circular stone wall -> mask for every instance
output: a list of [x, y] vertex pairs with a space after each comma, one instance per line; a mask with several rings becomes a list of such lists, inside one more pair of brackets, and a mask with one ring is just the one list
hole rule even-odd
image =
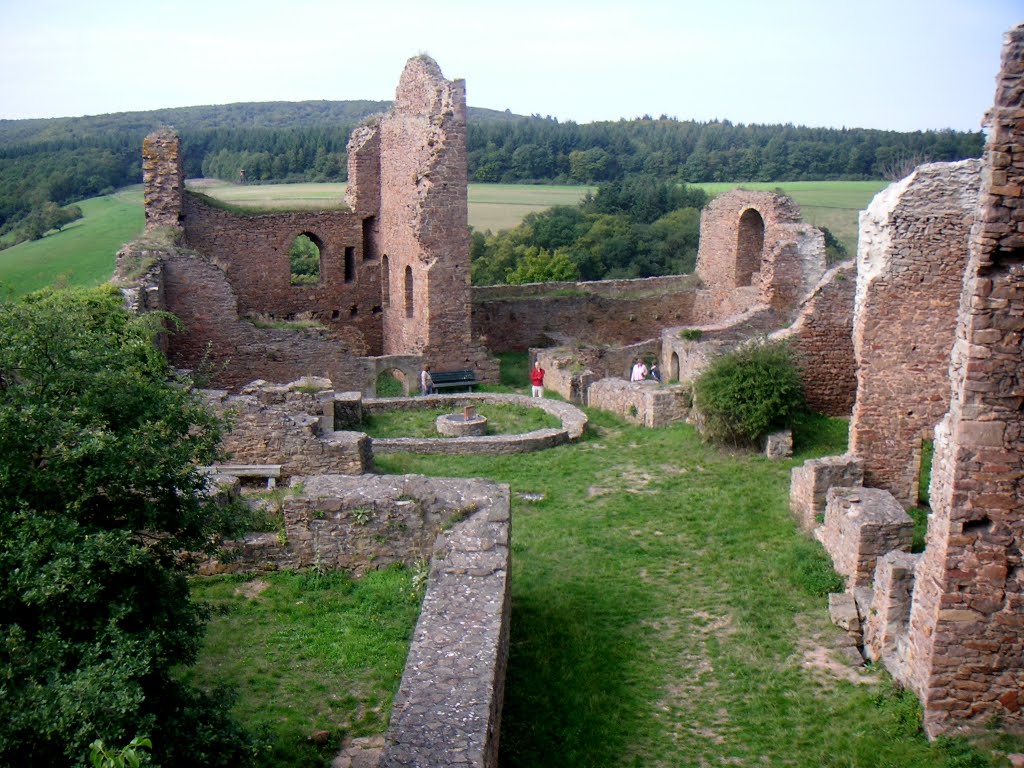
[[439, 434], [446, 437], [456, 437], [479, 436], [486, 434], [487, 419], [479, 414], [468, 419], [462, 414], [444, 414], [436, 418], [435, 425]]

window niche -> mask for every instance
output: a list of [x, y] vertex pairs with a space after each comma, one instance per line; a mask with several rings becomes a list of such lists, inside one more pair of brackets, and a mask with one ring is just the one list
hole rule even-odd
[[293, 240], [289, 248], [290, 278], [290, 284], [298, 286], [319, 284], [321, 277], [321, 254], [322, 244], [319, 239], [309, 233], [302, 233]]

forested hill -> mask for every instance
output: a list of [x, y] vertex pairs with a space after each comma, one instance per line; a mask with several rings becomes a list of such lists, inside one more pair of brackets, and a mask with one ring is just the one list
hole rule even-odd
[[[862, 129], [830, 129], [785, 125], [741, 125], [727, 121], [693, 122], [663, 117], [581, 124], [470, 107], [468, 140], [470, 181], [485, 182], [530, 182], [591, 183], [616, 180], [638, 173], [688, 182], [882, 178], [907, 162], [946, 161], [979, 156], [984, 142], [982, 132], [931, 131], [904, 133]], [[0, 236], [48, 201], [64, 204], [141, 180], [140, 162], [142, 137], [159, 126], [172, 125], [182, 134], [185, 174], [236, 180], [244, 167], [248, 181], [336, 181], [346, 179], [345, 148], [350, 131], [369, 115], [386, 110], [391, 102], [357, 101], [307, 101], [232, 104], [37, 120], [0, 120]]]

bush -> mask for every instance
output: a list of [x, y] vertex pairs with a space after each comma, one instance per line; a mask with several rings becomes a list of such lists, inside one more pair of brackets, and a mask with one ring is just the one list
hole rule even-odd
[[753, 444], [770, 431], [790, 427], [795, 417], [804, 407], [802, 384], [795, 356], [786, 342], [764, 342], [739, 348], [719, 358], [696, 380], [694, 388], [695, 402], [702, 424], [702, 433], [712, 441], [737, 444]]

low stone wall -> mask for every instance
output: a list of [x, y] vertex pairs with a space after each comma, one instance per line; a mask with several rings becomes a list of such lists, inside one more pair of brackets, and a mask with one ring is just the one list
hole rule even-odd
[[569, 346], [530, 350], [531, 359], [539, 360], [545, 371], [545, 388], [553, 390], [574, 404], [587, 405], [587, 392], [591, 383], [604, 378], [619, 378], [628, 380], [635, 359], [657, 360], [660, 347], [659, 339], [649, 339], [638, 343], [619, 347], [597, 346]]
[[546, 347], [568, 337], [590, 344], [631, 344], [657, 335], [662, 327], [692, 322], [698, 282], [693, 275], [571, 283], [546, 283], [517, 286], [505, 285], [472, 288], [472, 322], [474, 338], [481, 339], [493, 352], [524, 351], [531, 347]]
[[453, 766], [483, 768], [496, 767], [508, 650], [510, 613], [510, 494], [508, 486], [475, 479], [429, 478], [415, 475], [347, 477], [339, 474], [304, 477], [292, 487], [299, 492], [284, 499], [285, 534], [256, 534], [237, 544], [235, 558], [228, 563], [208, 562], [201, 572], [251, 571], [311, 567], [344, 568], [358, 573], [400, 562], [412, 567], [430, 557], [430, 576], [386, 736], [380, 766]]
[[588, 390], [588, 406], [613, 413], [630, 422], [652, 428], [665, 427], [688, 419], [692, 403], [691, 390], [687, 385], [660, 385], [654, 381], [630, 382], [619, 379], [603, 379], [592, 384]]
[[803, 465], [793, 468], [791, 472], [790, 509], [800, 526], [805, 532], [810, 533], [823, 521], [826, 507], [827, 493], [830, 487], [850, 487], [863, 485], [863, 461], [851, 455], [847, 454], [839, 456], [829, 456], [806, 461]]
[[562, 428], [543, 429], [516, 435], [492, 435], [477, 437], [447, 438], [377, 438], [371, 440], [371, 451], [378, 454], [404, 452], [457, 455], [471, 454], [486, 455], [498, 455], [536, 451], [573, 441], [582, 436], [588, 420], [579, 409], [568, 403], [542, 398], [532, 398], [520, 395], [488, 393], [471, 393], [459, 395], [436, 395], [414, 398], [388, 398], [362, 401], [365, 413], [445, 407], [450, 407], [454, 413], [465, 406], [483, 403], [511, 404], [539, 408], [560, 419]]
[[501, 716], [508, 655], [510, 619], [510, 488], [477, 481], [460, 481], [477, 484], [480, 507], [471, 517], [437, 537], [427, 589], [399, 689], [394, 701], [381, 766], [389, 768], [412, 766], [448, 766], [490, 768], [497, 766]]
[[297, 475], [328, 473], [362, 474], [372, 468], [369, 438], [360, 432], [334, 430], [334, 393], [327, 379], [308, 378], [282, 385], [273, 385], [259, 380], [244, 388], [241, 395], [231, 397], [224, 390], [208, 390], [204, 392], [207, 402], [217, 411], [230, 417], [232, 428], [224, 436], [223, 447], [231, 462], [243, 464], [280, 464], [282, 480]]

